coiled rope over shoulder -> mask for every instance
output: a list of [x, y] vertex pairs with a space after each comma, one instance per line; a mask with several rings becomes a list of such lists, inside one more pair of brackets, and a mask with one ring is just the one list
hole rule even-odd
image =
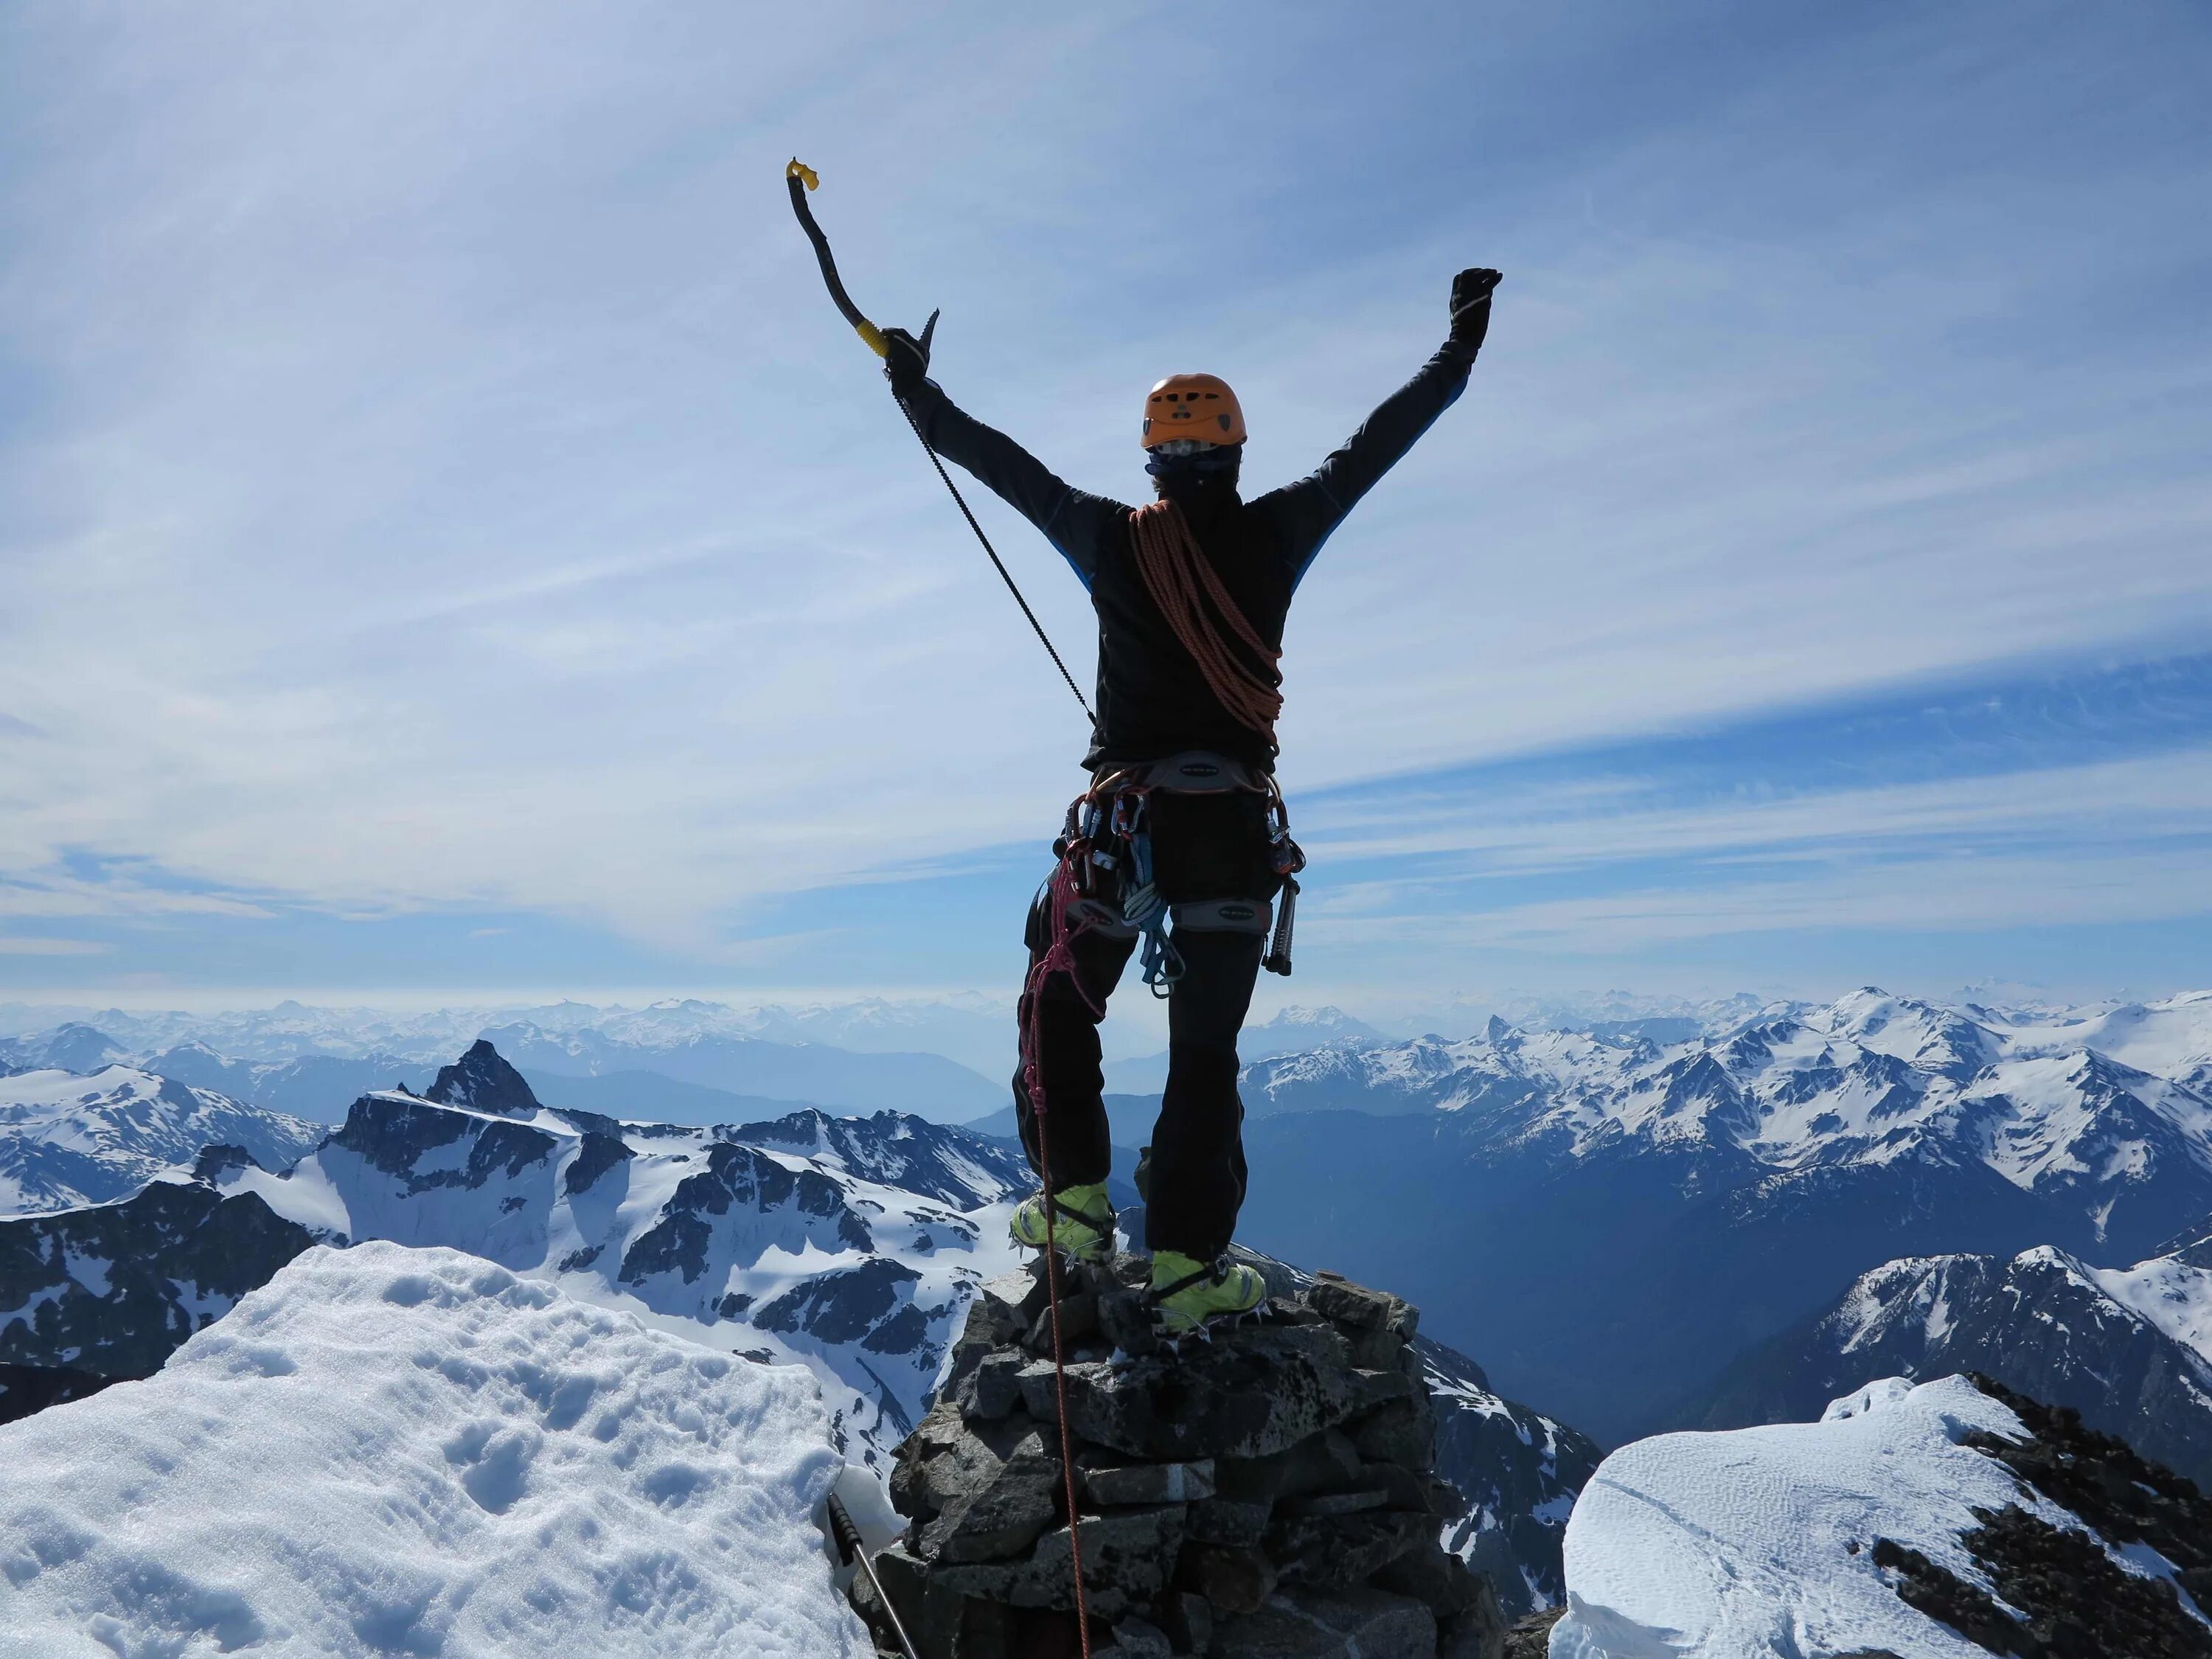
[[1270, 755], [1279, 752], [1274, 729], [1283, 707], [1279, 648], [1269, 646], [1244, 616], [1198, 544], [1180, 507], [1164, 498], [1134, 510], [1130, 522], [1133, 548], [1139, 571], [1152, 599], [1199, 668], [1211, 692], [1232, 717], [1267, 738]]

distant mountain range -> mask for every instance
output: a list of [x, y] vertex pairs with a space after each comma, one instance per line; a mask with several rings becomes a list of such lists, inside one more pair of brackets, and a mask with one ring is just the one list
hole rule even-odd
[[129, 1067], [110, 1064], [83, 1076], [59, 1069], [35, 1069], [0, 1077], [0, 1217], [103, 1204], [127, 1197], [167, 1171], [191, 1169], [204, 1146], [221, 1143], [240, 1146], [262, 1162], [281, 1168], [313, 1149], [325, 1133], [319, 1125], [243, 1104], [211, 1091]]
[[[1247, 1034], [1244, 1084], [1252, 1180], [1242, 1236], [1273, 1255], [1389, 1285], [1425, 1306], [1431, 1332], [1481, 1357], [1499, 1385], [1616, 1442], [1714, 1407], [1739, 1362], [1822, 1318], [1860, 1278], [1902, 1258], [1985, 1257], [2002, 1264], [2046, 1246], [2094, 1276], [2157, 1257], [2172, 1236], [2212, 1215], [2212, 993], [2078, 1010], [1917, 1001], [1866, 988], [1829, 1005], [1656, 1006], [1622, 998], [1575, 1030], [1554, 1010], [1467, 1037], [1395, 1040], [1334, 1009], [1292, 1010]], [[772, 1012], [678, 1000], [629, 1011], [576, 1005], [394, 1017], [283, 1006], [246, 1016], [108, 1015], [0, 1041], [0, 1064], [95, 1066], [125, 1057], [252, 1105], [281, 1104], [313, 1088], [326, 1103], [429, 1088], [438, 1034], [491, 1030], [546, 1103], [577, 1116], [767, 1123], [816, 1104], [862, 1110], [883, 1103], [1010, 1133], [1006, 1083], [945, 1058], [780, 1040], [796, 1034], [891, 1046], [967, 1023], [977, 1042], [999, 1011], [880, 1003]], [[1146, 1139], [1158, 1097], [1116, 1092], [1109, 1101], [1118, 1144]]]
[[2080, 1015], [1943, 1007], [1867, 989], [1820, 1009], [1783, 1008], [1682, 1044], [1504, 1026], [1459, 1042], [1345, 1043], [1251, 1065], [1244, 1080], [1251, 1180], [1243, 1231], [1258, 1249], [1395, 1287], [1424, 1306], [1437, 1334], [1478, 1351], [1507, 1391], [1545, 1404], [1615, 1443], [1662, 1425], [1688, 1400], [1708, 1397], [1732, 1358], [1828, 1307], [1858, 1275], [1903, 1255], [2015, 1254], [2046, 1243], [2100, 1266], [2136, 1263], [2212, 1207], [2212, 993]]
[[[489, 1042], [477, 1042], [460, 1062], [441, 1068], [424, 1097], [380, 1090], [355, 1101], [342, 1127], [296, 1160], [275, 1166], [233, 1146], [193, 1154], [124, 1200], [0, 1222], [0, 1417], [120, 1377], [142, 1376], [313, 1243], [373, 1240], [465, 1249], [589, 1302], [647, 1313], [659, 1326], [751, 1359], [805, 1364], [818, 1379], [848, 1459], [883, 1472], [892, 1448], [924, 1413], [972, 1285], [1013, 1264], [1006, 1213], [1030, 1179], [1017, 1150], [1000, 1142], [900, 1114], [839, 1119], [809, 1108], [772, 1121], [708, 1128], [638, 1123], [544, 1105]], [[1472, 1360], [1437, 1345], [1426, 1353], [1437, 1396], [1441, 1471], [1466, 1498], [1447, 1541], [1497, 1577], [1508, 1606], [1525, 1608], [1560, 1594], [1559, 1541], [1574, 1492], [1597, 1458], [1594, 1444], [1555, 1420], [1498, 1396]], [[149, 1097], [143, 1115], [179, 1137], [207, 1104], [174, 1085]]]
[[2050, 1403], [2077, 1409], [2089, 1426], [2113, 1434], [2212, 1492], [2212, 1243], [2119, 1269], [2097, 1269], [2048, 1246], [2014, 1256], [1960, 1255], [1893, 1261], [1860, 1276], [1833, 1307], [1747, 1356], [1703, 1409], [1685, 1414], [1684, 1427], [1723, 1428], [1793, 1419], [1816, 1413], [1821, 1402], [1885, 1376], [1926, 1379], [1971, 1370]]
[[[488, 1034], [532, 1077], [574, 1080], [575, 1086], [549, 1083], [554, 1093], [592, 1098], [598, 1109], [696, 1122], [726, 1121], [763, 1105], [815, 1104], [834, 1111], [897, 1110], [948, 1123], [977, 1118], [1006, 1102], [1008, 1087], [938, 1053], [872, 1047], [918, 1035], [957, 1036], [975, 1049], [981, 1013], [954, 1009], [926, 1015], [888, 1003], [811, 1011], [733, 1010], [714, 1004], [681, 1001], [632, 1012], [562, 1005], [530, 1018], [451, 1010], [405, 1020], [336, 1013], [288, 1004], [256, 1016], [135, 1015], [119, 1011], [0, 1039], [0, 1071], [50, 1067], [82, 1073], [123, 1063], [254, 1105], [334, 1123], [354, 1097], [380, 1089], [426, 1087], [441, 1057]], [[755, 1034], [762, 1027], [786, 1031], [836, 1030], [854, 1046], [839, 1047], [808, 1038], [786, 1042]], [[603, 1083], [621, 1077], [623, 1098]]]

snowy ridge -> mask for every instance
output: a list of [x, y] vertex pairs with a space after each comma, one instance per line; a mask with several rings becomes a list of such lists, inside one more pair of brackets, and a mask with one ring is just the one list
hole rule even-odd
[[46, 1067], [0, 1077], [0, 1217], [47, 1212], [122, 1199], [165, 1174], [189, 1172], [208, 1145], [239, 1146], [265, 1164], [282, 1166], [312, 1149], [325, 1133], [321, 1126], [240, 1103], [218, 1093], [116, 1064], [86, 1075]]
[[279, 1215], [328, 1238], [459, 1248], [556, 1285], [575, 1298], [628, 1311], [723, 1351], [811, 1370], [831, 1404], [837, 1444], [856, 1462], [887, 1468], [887, 1453], [920, 1419], [973, 1285], [1014, 1265], [1005, 1206], [1028, 1182], [1018, 1156], [984, 1140], [892, 1115], [848, 1121], [807, 1112], [769, 1124], [706, 1129], [635, 1124], [540, 1107], [489, 1044], [479, 1043], [426, 1100], [388, 1091], [363, 1097], [327, 1144], [283, 1173], [234, 1166], [213, 1176], [219, 1192], [254, 1194]]
[[[1978, 1596], [2007, 1621], [2026, 1613], [1996, 1534], [2087, 1540], [2087, 1567], [2059, 1589], [2062, 1615], [2079, 1625], [2103, 1620], [2118, 1651], [2149, 1652], [2123, 1630], [2158, 1629], [2197, 1645], [2157, 1647], [2158, 1653], [2197, 1651], [2212, 1635], [2180, 1577], [2201, 1560], [2177, 1562], [2124, 1526], [2109, 1536], [2020, 1477], [2027, 1458], [2000, 1456], [2003, 1446], [2028, 1448], [2034, 1436], [2012, 1407], [1954, 1376], [1920, 1385], [1887, 1378], [1832, 1404], [1820, 1420], [1711, 1434], [1670, 1434], [1637, 1443], [1608, 1455], [1581, 1496], [1566, 1532], [1569, 1612], [1551, 1634], [1552, 1659], [1768, 1659], [1780, 1654], [1899, 1654], [1918, 1659], [1981, 1659], [1996, 1644], [1978, 1644], [1924, 1607], [1951, 1614]], [[2172, 1548], [2203, 1547], [2201, 1517], [2190, 1513], [2185, 1532], [2156, 1534]], [[2118, 1484], [2132, 1503], [2158, 1496], [2122, 1473]]]
[[834, 1591], [813, 1516], [838, 1471], [812, 1379], [793, 1370], [746, 1364], [459, 1253], [371, 1244], [346, 1251], [312, 1249], [178, 1352], [159, 1376], [0, 1428], [9, 1482], [0, 1498], [0, 1564], [9, 1583], [0, 1655], [225, 1652], [578, 1653], [658, 1659], [749, 1652], [864, 1659], [870, 1644]]
[[1600, 1460], [1598, 1447], [1576, 1431], [1494, 1393], [1480, 1368], [1452, 1350], [1424, 1340], [1425, 1370], [1437, 1420], [1437, 1468], [1459, 1491], [1468, 1507], [1442, 1534], [1444, 1547], [1489, 1577], [1509, 1617], [1559, 1603], [1564, 1596], [1561, 1553], [1565, 1528], [1575, 1499]]
[[2076, 1409], [2090, 1426], [2117, 1436], [2182, 1474], [2212, 1486], [2212, 1270], [2167, 1255], [2122, 1269], [2098, 1269], [2053, 1247], [2038, 1247], [2009, 1257], [1963, 1255], [1898, 1259], [1862, 1274], [1832, 1308], [1802, 1329], [1787, 1333], [1739, 1365], [1718, 1395], [1690, 1419], [1713, 1429], [1799, 1417], [1833, 1394], [1885, 1376], [1932, 1376], [1966, 1370], [1985, 1374], [2045, 1401]]
[[2212, 1205], [2212, 993], [2082, 1016], [2000, 1015], [1896, 998], [1869, 988], [1820, 1009], [1773, 1008], [1720, 1032], [1665, 1047], [1634, 1036], [1517, 1029], [1493, 1018], [1483, 1035], [1455, 1042], [1431, 1036], [1395, 1044], [1341, 1042], [1248, 1066], [1245, 1090], [1255, 1113], [1334, 1109], [1462, 1114], [1491, 1145], [1547, 1149], [1561, 1159], [1583, 1160], [1644, 1147], [1707, 1156], [1749, 1173], [1880, 1166], [1916, 1160], [1985, 1166], [2014, 1187], [2087, 1218], [2099, 1237], [2141, 1207], [2173, 1218]]

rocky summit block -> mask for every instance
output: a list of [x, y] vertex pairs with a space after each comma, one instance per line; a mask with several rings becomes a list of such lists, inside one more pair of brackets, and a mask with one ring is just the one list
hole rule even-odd
[[[1092, 1650], [1101, 1659], [1206, 1655], [1245, 1659], [1502, 1659], [1507, 1630], [1491, 1586], [1438, 1541], [1441, 1525], [1464, 1504], [1435, 1474], [1437, 1419], [1414, 1341], [1419, 1311], [1397, 1297], [1328, 1274], [1243, 1321], [1170, 1347], [1156, 1335], [1141, 1298], [1145, 1263], [1124, 1258], [1103, 1267], [1071, 1264], [1060, 1277], [1064, 1377], [1054, 1370], [1051, 1293], [1041, 1265], [988, 1282], [975, 1297], [934, 1408], [898, 1450], [890, 1492], [908, 1530], [876, 1563], [886, 1593], [925, 1659], [1043, 1659], [1079, 1653], [1073, 1554], [1079, 1543]], [[890, 1653], [890, 1625], [861, 1576], [854, 1601]], [[1077, 1511], [1071, 1518], [1060, 1418], [1064, 1396]]]

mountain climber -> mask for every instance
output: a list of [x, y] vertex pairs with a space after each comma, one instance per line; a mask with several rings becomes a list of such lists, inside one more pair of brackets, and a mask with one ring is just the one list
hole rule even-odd
[[[1139, 434], [1157, 500], [1139, 508], [1071, 488], [1012, 441], [960, 410], [930, 378], [927, 338], [887, 329], [886, 376], [927, 446], [970, 472], [1031, 521], [1069, 563], [1091, 595], [1099, 623], [1096, 723], [1084, 764], [1093, 778], [1056, 853], [1076, 842], [1089, 856], [1066, 860], [1032, 906], [1026, 929], [1032, 971], [1022, 1000], [1023, 1060], [1014, 1085], [1018, 1126], [1033, 1167], [1043, 1176], [1034, 1090], [1050, 1115], [1050, 1187], [1059, 1246], [1086, 1258], [1110, 1253], [1115, 1223], [1105, 1191], [1111, 1155], [1097, 1025], [1141, 933], [1146, 934], [1146, 979], [1168, 987], [1170, 1066], [1150, 1151], [1146, 1224], [1156, 1307], [1170, 1331], [1255, 1308], [1267, 1294], [1257, 1273], [1226, 1256], [1246, 1187], [1237, 1043], [1272, 928], [1271, 903], [1297, 865], [1273, 779], [1283, 624], [1296, 586], [1338, 523], [1462, 391], [1486, 331], [1498, 271], [1471, 268], [1453, 280], [1447, 343], [1310, 477], [1247, 501], [1237, 492], [1246, 420], [1232, 389], [1212, 374], [1172, 374], [1148, 393]], [[1014, 1237], [1034, 1249], [1048, 1241], [1042, 1193], [1017, 1209]], [[1286, 932], [1270, 965], [1287, 972]]]

